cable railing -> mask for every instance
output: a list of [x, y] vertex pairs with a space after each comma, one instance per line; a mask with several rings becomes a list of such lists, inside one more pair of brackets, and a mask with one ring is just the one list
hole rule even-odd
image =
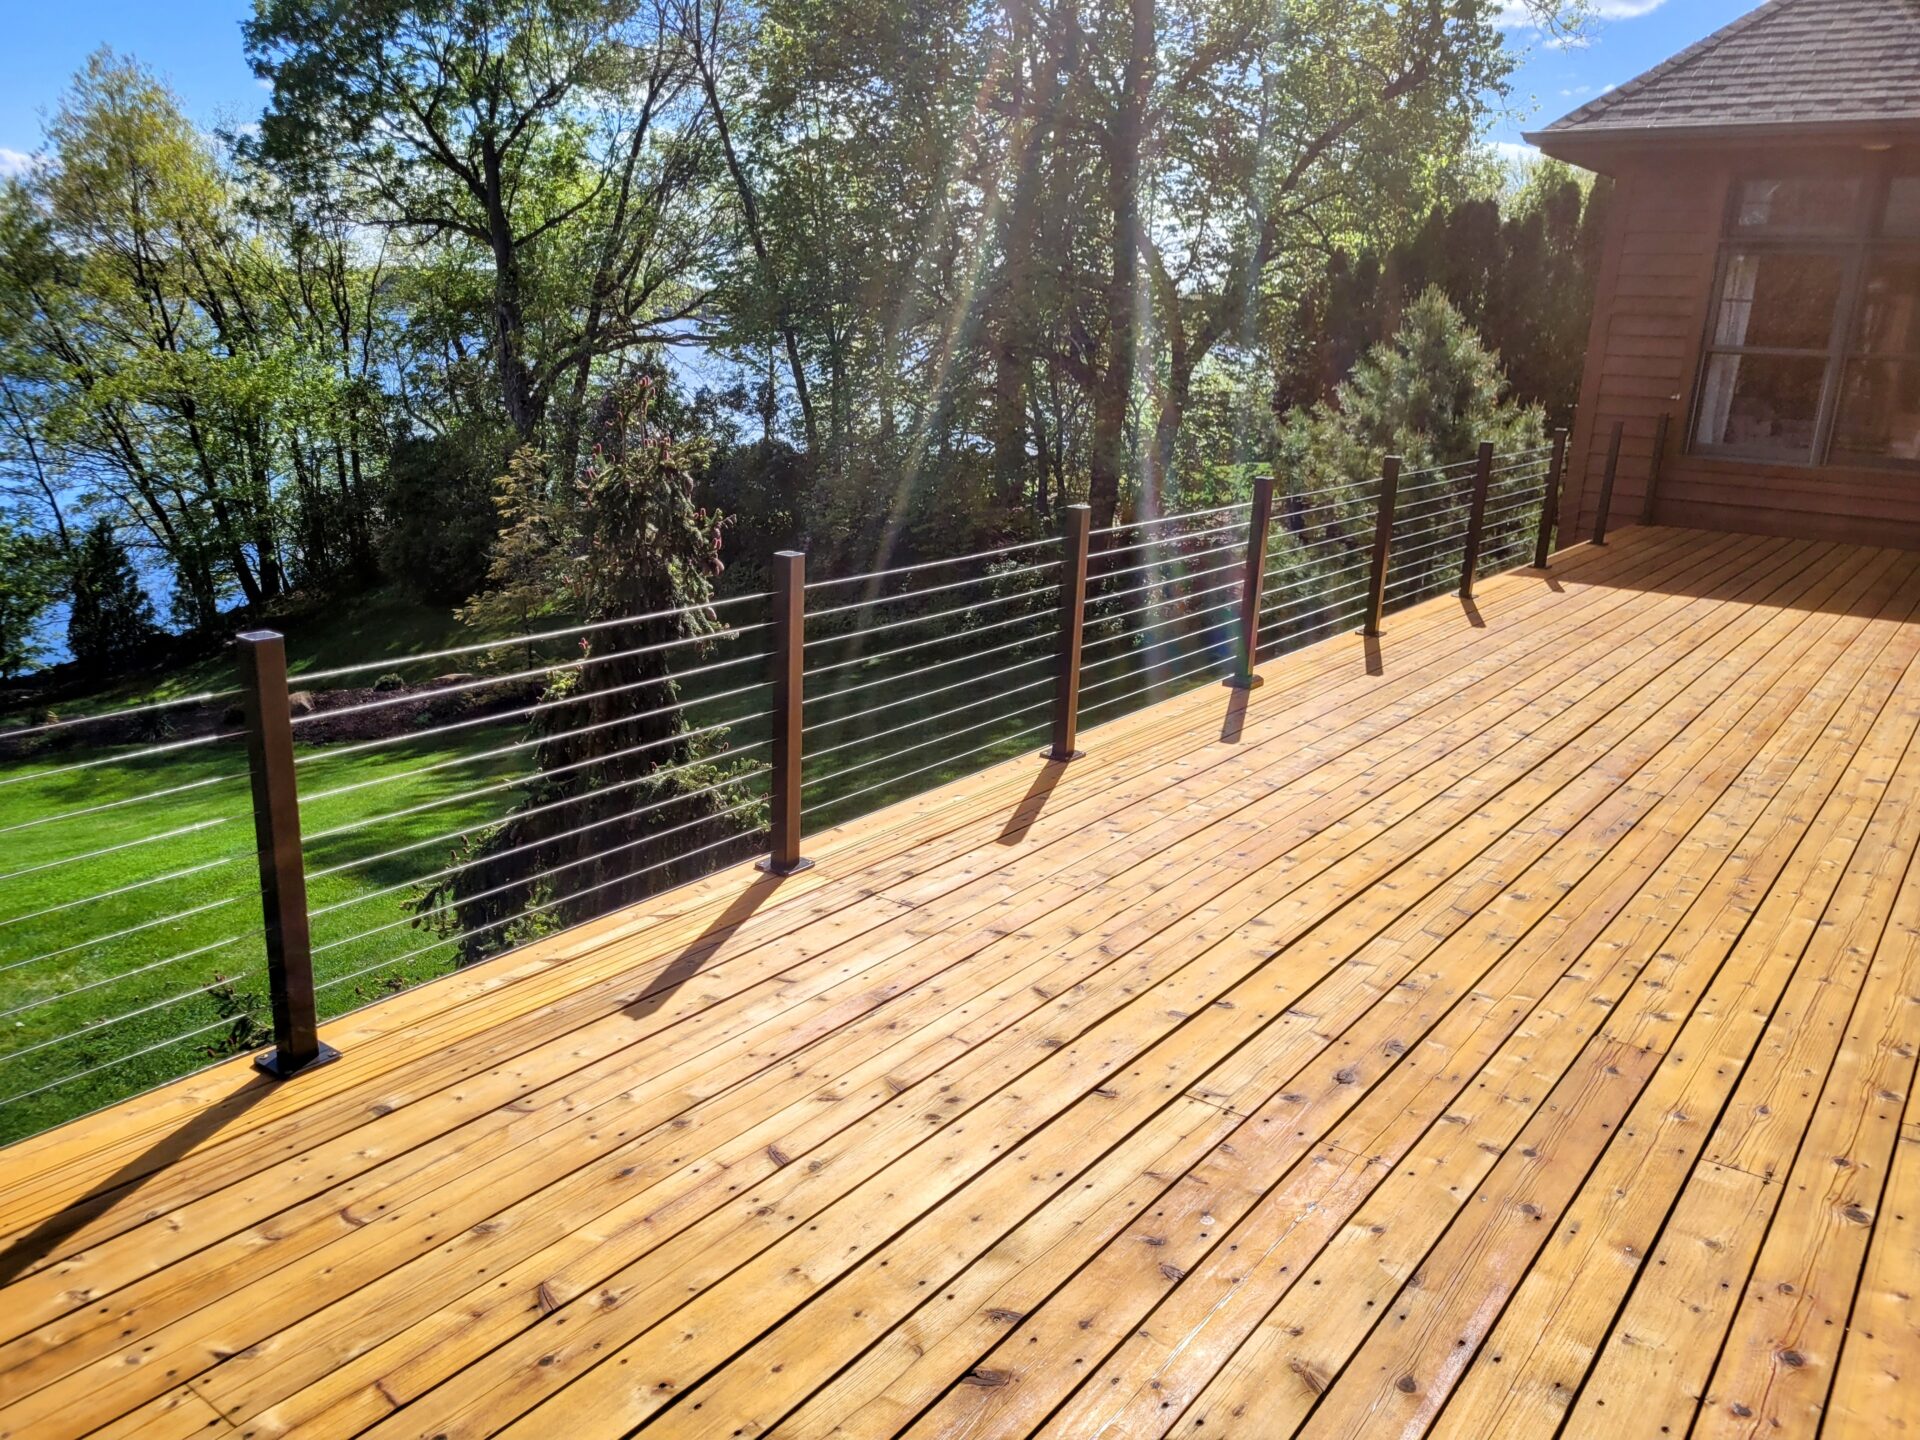
[[[1563, 431], [1552, 447], [1481, 451], [1473, 460], [1298, 483], [1285, 494], [1263, 476], [1248, 500], [1091, 528], [1086, 506], [1066, 506], [1058, 536], [809, 582], [803, 554], [776, 556], [771, 590], [312, 671], [289, 680], [283, 638], [267, 631], [239, 637], [236, 686], [0, 729], [0, 1139], [11, 1138], [235, 1054], [283, 1077], [332, 1058], [320, 1026], [359, 1006], [750, 857], [778, 876], [807, 868], [806, 836], [1003, 760], [1039, 751], [1056, 764], [1077, 758], [1081, 717], [1107, 721], [1206, 682], [1254, 686], [1259, 661], [1356, 627], [1375, 634], [1392, 611], [1548, 553], [1565, 455]], [[106, 734], [97, 754], [72, 754], [92, 725]], [[404, 677], [454, 662], [476, 672]]]

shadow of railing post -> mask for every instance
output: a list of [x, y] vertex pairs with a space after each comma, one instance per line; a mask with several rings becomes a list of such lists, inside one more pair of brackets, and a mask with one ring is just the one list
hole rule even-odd
[[275, 1049], [256, 1057], [256, 1066], [279, 1079], [338, 1058], [338, 1052], [318, 1039], [316, 1003], [284, 637], [273, 630], [241, 632], [235, 643], [242, 694], [275, 1043]]
[[813, 865], [801, 855], [803, 766], [802, 742], [804, 690], [803, 672], [805, 633], [805, 552], [780, 550], [773, 556], [773, 613], [770, 816], [770, 853], [757, 867], [776, 876], [793, 875]]

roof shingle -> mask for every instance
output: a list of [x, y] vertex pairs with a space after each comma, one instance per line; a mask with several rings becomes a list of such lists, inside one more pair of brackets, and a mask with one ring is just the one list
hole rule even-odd
[[1643, 74], [1556, 121], [1535, 137], [1541, 142], [1619, 134], [1764, 126], [1851, 126], [1882, 121], [1920, 121], [1920, 0], [1769, 0], [1765, 4]]

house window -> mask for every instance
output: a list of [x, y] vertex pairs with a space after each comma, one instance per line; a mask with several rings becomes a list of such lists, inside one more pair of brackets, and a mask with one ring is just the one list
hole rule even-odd
[[1745, 178], [1736, 184], [1730, 205], [1692, 430], [1694, 450], [1782, 463], [1884, 466], [1920, 465], [1920, 176], [1876, 174]]

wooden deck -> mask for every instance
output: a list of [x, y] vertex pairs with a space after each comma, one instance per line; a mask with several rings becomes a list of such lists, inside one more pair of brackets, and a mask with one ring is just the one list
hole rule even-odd
[[361, 1013], [328, 1029], [346, 1059], [277, 1088], [236, 1062], [0, 1153], [0, 1427], [7, 1436], [971, 1436], [1813, 1436], [1920, 1435], [1920, 870], [1920, 554], [1675, 530], [1637, 531], [1392, 619], [1384, 641], [1344, 637], [1271, 664], [1253, 695], [1209, 688], [1092, 732], [1071, 767], [1016, 762], [810, 841], [817, 869], [781, 882], [744, 869]]

